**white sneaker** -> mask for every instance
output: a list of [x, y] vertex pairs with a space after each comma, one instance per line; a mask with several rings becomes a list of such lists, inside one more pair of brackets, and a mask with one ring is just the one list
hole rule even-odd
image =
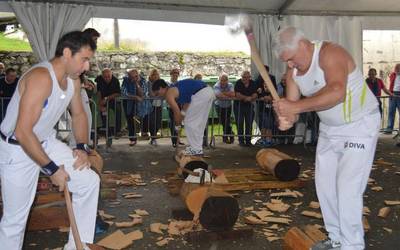
[[203, 151], [202, 149], [198, 150], [194, 149], [190, 146], [186, 147], [183, 153], [185, 155], [192, 156], [199, 155], [203, 155]]
[[340, 250], [341, 244], [340, 242], [336, 241], [334, 241], [328, 238], [329, 239], [323, 240], [325, 241], [320, 241], [318, 242], [309, 249], [311, 250]]
[[[64, 246], [63, 250], [76, 250], [76, 247], [74, 242], [67, 241], [69, 242], [65, 245]], [[83, 244], [83, 250], [91, 250], [85, 243], [81, 243]]]

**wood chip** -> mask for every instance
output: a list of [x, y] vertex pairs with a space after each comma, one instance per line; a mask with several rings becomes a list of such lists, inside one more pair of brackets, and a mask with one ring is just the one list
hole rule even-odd
[[[300, 192], [296, 190], [294, 190], [293, 193], [294, 193], [299, 197], [303, 197], [304, 195]], [[290, 192], [290, 191], [289, 190], [289, 192]]]
[[311, 201], [309, 205], [309, 207], [315, 209], [319, 209], [320, 207], [320, 206], [319, 202], [313, 201]]
[[271, 198], [276, 197], [283, 197], [296, 198], [299, 196], [294, 192], [279, 192], [277, 193], [271, 193], [270, 196]]
[[278, 230], [279, 228], [278, 224], [274, 224], [271, 226], [267, 228], [274, 230]]
[[70, 227], [60, 227], [58, 231], [62, 233], [68, 233], [70, 231]]
[[291, 224], [289, 223], [293, 220], [291, 220], [287, 218], [273, 217], [264, 217], [262, 221], [273, 223], [286, 224]]
[[274, 212], [284, 213], [285, 212], [290, 208], [290, 205], [283, 203], [267, 203], [265, 204], [268, 209]]
[[274, 237], [267, 237], [267, 240], [270, 242], [277, 241], [275, 240], [279, 240], [282, 238], [278, 237], [272, 236]]
[[161, 227], [161, 223], [154, 223], [150, 224], [150, 230], [151, 232], [159, 234], [163, 234], [163, 233], [160, 228]]
[[169, 242], [170, 241], [174, 239], [172, 238], [165, 238], [161, 240], [157, 242], [156, 241], [157, 246], [161, 246], [159, 247], [167, 245]]
[[130, 194], [132, 195], [127, 195], [123, 197], [126, 199], [142, 198], [144, 196], [140, 194]]
[[389, 206], [400, 205], [400, 201], [398, 200], [386, 200], [384, 201], [385, 205]]
[[380, 191], [383, 191], [383, 188], [380, 186], [375, 186], [370, 188], [372, 189], [370, 190], [378, 192]]
[[258, 218], [262, 220], [266, 217], [273, 215], [274, 214], [269, 211], [263, 210], [259, 211], [252, 211], [252, 213], [254, 213]]
[[367, 232], [371, 229], [370, 225], [366, 217], [364, 216], [363, 215], [363, 219], [362, 219], [364, 231]]
[[96, 244], [103, 247], [111, 249], [122, 249], [126, 248], [131, 245], [133, 241], [128, 237], [120, 230], [118, 230], [113, 233], [107, 236], [98, 242]]
[[126, 233], [126, 237], [127, 237], [133, 241], [142, 239], [143, 238], [143, 234], [140, 230], [136, 230], [131, 232], [127, 234]]
[[264, 201], [260, 200], [252, 200], [257, 203], [262, 203]]
[[264, 222], [261, 220], [253, 216], [247, 216], [243, 218], [245, 219], [244, 220], [246, 224], [259, 225], [267, 224], [268, 223]]
[[378, 217], [385, 218], [387, 217], [391, 210], [390, 207], [384, 207], [380, 209], [378, 213]]
[[157, 161], [153, 161], [149, 163], [154, 166], [159, 164], [159, 162]]
[[150, 214], [145, 210], [139, 209], [135, 209], [137, 210], [134, 210], [136, 214], [137, 214], [141, 216], [147, 216]]
[[117, 228], [124, 228], [131, 227], [135, 225], [140, 224], [142, 223], [142, 219], [140, 218], [141, 219], [137, 218], [135, 218], [131, 221], [121, 222], [116, 222], [115, 225]]
[[295, 203], [291, 203], [295, 206], [299, 206], [303, 204], [303, 202], [299, 202]]
[[363, 209], [363, 215], [369, 215], [371, 212], [369, 208], [364, 206]]
[[247, 211], [253, 211], [254, 210], [254, 206], [249, 206], [251, 207], [245, 207], [244, 210]]
[[318, 219], [322, 219], [322, 214], [317, 212], [312, 211], [308, 211], [306, 210], [300, 213], [303, 215], [309, 217], [317, 218]]
[[108, 220], [115, 219], [115, 216], [111, 215], [105, 213], [104, 210], [99, 210], [99, 212], [98, 210], [99, 214], [103, 219]]
[[384, 230], [391, 234], [393, 230], [389, 228], [385, 227], [383, 227]]

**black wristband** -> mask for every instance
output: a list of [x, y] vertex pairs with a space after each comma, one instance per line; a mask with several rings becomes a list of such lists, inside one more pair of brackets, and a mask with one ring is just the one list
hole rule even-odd
[[50, 161], [47, 165], [43, 166], [42, 165], [41, 172], [47, 176], [51, 176], [60, 168], [52, 161]]
[[88, 145], [84, 143], [77, 143], [76, 148], [74, 149], [82, 150], [86, 152], [88, 154], [90, 153], [90, 149]]

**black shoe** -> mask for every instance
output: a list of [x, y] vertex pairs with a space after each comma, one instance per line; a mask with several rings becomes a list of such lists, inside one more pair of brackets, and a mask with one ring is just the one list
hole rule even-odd
[[399, 142], [395, 145], [398, 147], [400, 147], [400, 142]]
[[252, 142], [246, 142], [246, 144], [245, 145], [249, 147], [250, 147], [254, 146], [250, 143]]
[[112, 139], [110, 137], [108, 140], [107, 138], [106, 145], [107, 147], [111, 147], [112, 143]]
[[172, 145], [175, 149], [177, 145], [176, 143], [172, 143]]
[[179, 145], [184, 146], [185, 144], [186, 143], [180, 142], [179, 141]]

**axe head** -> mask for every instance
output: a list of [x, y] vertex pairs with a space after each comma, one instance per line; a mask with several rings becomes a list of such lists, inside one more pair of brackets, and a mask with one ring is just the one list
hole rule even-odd
[[241, 13], [240, 14], [226, 15], [225, 18], [225, 24], [228, 28], [229, 32], [232, 34], [238, 34], [243, 31], [247, 32], [245, 33], [247, 34], [252, 32], [252, 21], [249, 15]]

